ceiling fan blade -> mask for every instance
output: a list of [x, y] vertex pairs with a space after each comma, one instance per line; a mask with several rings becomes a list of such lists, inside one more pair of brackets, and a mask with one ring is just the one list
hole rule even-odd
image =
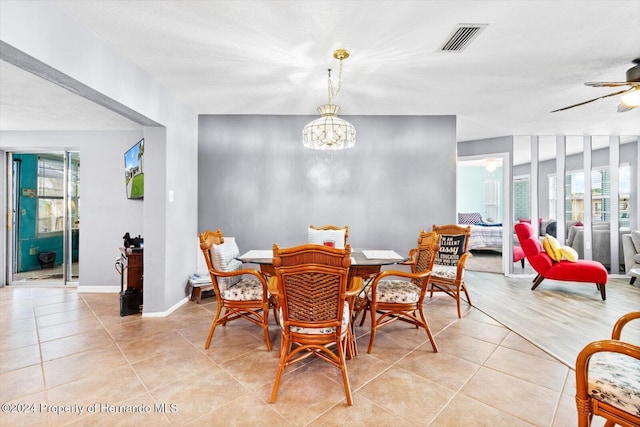
[[632, 87], [627, 89], [606, 95], [602, 96], [586, 101], [566, 107], [558, 109], [551, 111], [551, 113], [565, 110], [579, 106], [599, 100], [605, 98], [609, 97], [623, 94], [630, 91], [634, 90], [636, 89]]
[[617, 112], [624, 112], [629, 111], [636, 108], [636, 106], [630, 106], [623, 103], [621, 103], [618, 105]]
[[640, 86], [640, 82], [636, 82], [631, 81], [627, 82], [587, 82], [583, 83], [587, 86], [596, 87], [611, 87], [628, 86], [626, 85], [633, 86]]

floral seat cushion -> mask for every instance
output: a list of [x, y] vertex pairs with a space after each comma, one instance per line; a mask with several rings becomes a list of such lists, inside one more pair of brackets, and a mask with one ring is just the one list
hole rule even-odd
[[261, 282], [256, 279], [250, 278], [242, 278], [240, 281], [233, 285], [229, 286], [225, 286], [225, 290], [220, 285], [220, 291], [224, 299], [229, 300], [239, 301], [262, 300], [263, 294], [263, 288]]
[[[307, 328], [292, 326], [289, 331], [304, 334], [324, 334], [335, 333], [335, 327], [327, 328]], [[342, 332], [346, 334], [350, 319], [350, 311], [349, 307], [348, 302], [345, 301], [344, 305], [342, 321]], [[280, 325], [284, 325], [283, 317], [281, 308], [279, 310], [279, 317]]]
[[627, 412], [640, 416], [640, 360], [618, 353], [601, 352], [593, 355], [589, 363], [588, 382], [589, 392], [592, 397]]
[[432, 276], [436, 277], [440, 277], [445, 279], [456, 280], [457, 266], [447, 266], [435, 264], [432, 270]]
[[[376, 299], [378, 302], [395, 303], [415, 303], [418, 301], [420, 294], [420, 290], [417, 286], [410, 282], [405, 280], [382, 280], [378, 282], [376, 292]], [[368, 298], [371, 299], [371, 290], [369, 290]]]

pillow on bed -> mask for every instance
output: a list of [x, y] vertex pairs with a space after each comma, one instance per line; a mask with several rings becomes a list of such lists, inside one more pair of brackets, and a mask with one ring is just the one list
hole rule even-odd
[[458, 224], [477, 224], [483, 222], [481, 214], [478, 212], [473, 212], [471, 213], [458, 213]]

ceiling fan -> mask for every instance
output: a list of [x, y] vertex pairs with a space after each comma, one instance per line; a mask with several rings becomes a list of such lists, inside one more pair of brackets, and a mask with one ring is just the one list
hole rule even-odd
[[595, 87], [613, 87], [630, 86], [623, 90], [602, 96], [580, 103], [551, 111], [552, 112], [556, 112], [565, 110], [593, 102], [597, 100], [613, 96], [622, 95], [620, 103], [617, 110], [619, 112], [625, 112], [640, 106], [640, 58], [636, 58], [632, 62], [636, 65], [626, 71], [626, 82], [586, 82], [585, 85]]

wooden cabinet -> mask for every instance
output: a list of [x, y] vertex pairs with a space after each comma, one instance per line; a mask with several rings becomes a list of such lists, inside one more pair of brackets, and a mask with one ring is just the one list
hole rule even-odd
[[123, 273], [125, 284], [124, 288], [135, 289], [142, 294], [143, 290], [143, 250], [125, 250], [124, 248], [120, 248], [121, 253], [123, 258], [126, 259], [126, 267]]

